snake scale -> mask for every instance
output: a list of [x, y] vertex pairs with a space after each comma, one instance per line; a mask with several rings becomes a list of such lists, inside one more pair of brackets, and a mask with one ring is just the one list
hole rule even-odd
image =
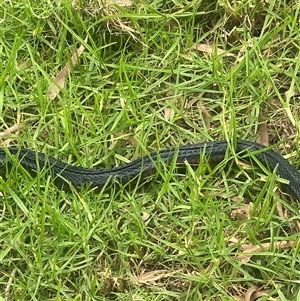
[[[4, 149], [0, 149], [0, 161], [2, 168], [6, 166], [8, 162], [18, 162], [25, 170], [37, 172], [44, 170], [54, 178], [55, 183], [63, 188], [70, 184], [75, 187], [80, 187], [84, 185], [101, 188], [110, 181], [116, 181], [124, 184], [129, 182], [139, 176], [143, 178], [156, 172], [156, 167], [162, 162], [167, 165], [176, 160], [176, 164], [180, 165], [186, 162], [193, 165], [199, 163], [201, 159], [205, 158], [208, 162], [214, 163], [218, 163], [225, 159], [229, 144], [224, 140], [180, 146], [167, 149], [152, 153], [119, 167], [113, 167], [109, 169], [101, 169], [78, 167], [60, 161], [55, 158], [29, 149], [21, 148], [14, 146]], [[235, 152], [242, 160], [253, 164], [260, 165], [259, 162], [271, 172], [276, 170], [277, 175], [289, 182], [286, 186], [288, 191], [295, 199], [300, 200], [300, 173], [284, 158], [278, 153], [257, 143], [243, 140], [236, 141]], [[12, 156], [16, 157], [17, 161], [11, 160]]]

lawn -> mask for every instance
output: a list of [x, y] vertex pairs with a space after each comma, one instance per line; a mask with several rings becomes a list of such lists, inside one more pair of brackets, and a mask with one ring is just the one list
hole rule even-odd
[[[237, 139], [257, 141], [278, 151], [296, 168], [300, 168], [298, 135], [300, 106], [299, 54], [300, 44], [300, 5], [298, 1], [280, 0], [147, 1], [134, 3], [129, 0], [118, 0], [115, 4], [102, 1], [39, 1], [29, 0], [11, 1], [3, 0], [0, 7], [0, 135], [3, 148], [14, 145], [39, 151], [73, 165], [98, 168], [120, 166], [142, 156], [162, 149], [193, 143], [224, 139], [234, 144]], [[114, 183], [98, 192], [88, 188], [65, 191], [55, 186], [53, 179], [41, 171], [34, 176], [21, 167], [15, 159], [10, 167], [1, 166], [0, 190], [2, 201], [0, 207], [0, 300], [243, 300], [300, 300], [300, 224], [299, 203], [288, 195], [275, 174], [239, 161], [233, 152], [228, 152], [225, 160], [213, 166], [203, 158], [197, 167], [186, 164], [185, 171], [158, 161], [156, 174], [145, 181], [119, 186]]]

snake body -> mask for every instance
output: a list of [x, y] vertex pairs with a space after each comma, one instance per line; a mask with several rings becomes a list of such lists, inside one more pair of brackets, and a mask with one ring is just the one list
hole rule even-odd
[[[162, 162], [167, 165], [175, 161], [177, 165], [185, 164], [186, 161], [190, 164], [197, 164], [204, 158], [209, 162], [214, 163], [218, 163], [225, 159], [229, 145], [227, 141], [222, 140], [203, 143], [192, 144], [163, 150], [151, 153], [122, 166], [105, 169], [86, 168], [67, 164], [53, 157], [28, 149], [16, 147], [9, 147], [5, 149], [0, 149], [0, 163], [3, 169], [8, 162], [17, 162], [28, 171], [40, 172], [44, 170], [54, 177], [56, 184], [62, 187], [66, 187], [70, 184], [76, 187], [80, 187], [84, 185], [101, 188], [110, 181], [116, 181], [124, 184], [139, 176], [142, 178], [155, 173], [157, 167]], [[280, 154], [257, 143], [243, 140], [238, 140], [234, 148], [235, 153], [243, 160], [252, 164], [262, 165], [272, 172], [276, 170], [277, 175], [288, 181], [287, 190], [295, 199], [300, 200], [300, 173], [284, 158]], [[17, 161], [11, 160], [12, 156], [16, 157]]]

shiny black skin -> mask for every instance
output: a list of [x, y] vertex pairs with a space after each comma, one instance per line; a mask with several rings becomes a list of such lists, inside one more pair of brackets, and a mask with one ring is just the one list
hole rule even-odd
[[7, 162], [11, 162], [12, 157], [16, 157], [17, 161], [13, 160], [15, 162], [19, 162], [26, 170], [31, 171], [38, 172], [46, 169], [46, 173], [54, 177], [55, 183], [62, 188], [67, 187], [71, 184], [72, 186], [77, 187], [88, 186], [92, 188], [96, 187], [100, 189], [111, 181], [125, 184], [138, 177], [143, 178], [156, 172], [156, 168], [162, 162], [167, 165], [174, 161], [178, 165], [183, 165], [187, 162], [193, 165], [199, 163], [204, 157], [208, 162], [217, 163], [223, 161], [230, 149], [234, 149], [235, 154], [242, 160], [257, 165], [262, 165], [272, 172], [275, 171], [282, 178], [288, 180], [287, 190], [295, 199], [300, 200], [300, 174], [291, 164], [278, 153], [257, 143], [248, 141], [241, 140], [237, 141], [236, 146], [229, 146], [228, 142], [221, 140], [187, 145], [168, 149], [152, 153], [122, 166], [109, 169], [96, 169], [73, 166], [41, 153], [29, 149], [25, 149], [17, 147], [9, 147], [5, 149], [0, 149], [0, 163], [2, 163], [2, 171]]

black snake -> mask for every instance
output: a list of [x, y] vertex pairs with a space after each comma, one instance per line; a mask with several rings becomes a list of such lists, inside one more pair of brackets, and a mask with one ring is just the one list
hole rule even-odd
[[[5, 149], [0, 149], [0, 162], [2, 165], [2, 171], [6, 164], [12, 161], [11, 155], [17, 158], [17, 162], [27, 170], [37, 172], [44, 170], [49, 173], [55, 178], [55, 183], [62, 187], [68, 186], [70, 184], [76, 187], [87, 185], [100, 188], [110, 181], [116, 181], [124, 184], [139, 176], [142, 178], [155, 173], [157, 166], [162, 162], [168, 165], [176, 158], [176, 164], [180, 165], [186, 162], [190, 164], [197, 164], [204, 157], [209, 162], [218, 163], [225, 159], [228, 148], [228, 141], [213, 141], [209, 142], [193, 144], [167, 149], [157, 152], [152, 153], [122, 166], [108, 169], [99, 169], [79, 167], [67, 164], [54, 158], [32, 150], [15, 147], [9, 147]], [[295, 199], [300, 200], [300, 174], [291, 164], [278, 153], [259, 144], [254, 142], [240, 140], [236, 142], [235, 153], [243, 160], [257, 165], [259, 162], [271, 172], [276, 170], [277, 175], [288, 181], [287, 190]]]

